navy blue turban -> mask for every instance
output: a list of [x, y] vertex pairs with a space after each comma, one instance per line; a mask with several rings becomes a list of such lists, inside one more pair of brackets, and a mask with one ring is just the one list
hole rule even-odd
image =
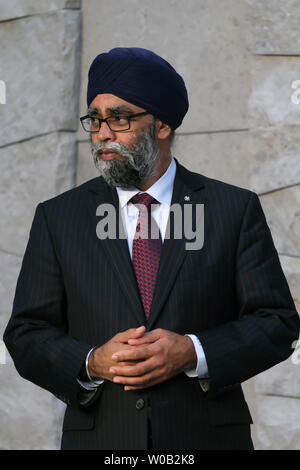
[[98, 94], [109, 93], [123, 99], [144, 109], [174, 129], [180, 126], [189, 106], [187, 92], [183, 79], [168, 62], [150, 50], [139, 48], [115, 48], [106, 53], [99, 54], [94, 60], [91, 65], [88, 78], [87, 101], [88, 107]]

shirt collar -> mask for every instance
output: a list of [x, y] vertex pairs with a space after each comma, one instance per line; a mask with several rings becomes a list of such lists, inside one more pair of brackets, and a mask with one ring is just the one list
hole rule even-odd
[[160, 203], [163, 203], [170, 206], [172, 197], [174, 181], [176, 172], [176, 164], [173, 156], [171, 162], [168, 168], [162, 176], [149, 188], [145, 191], [141, 191], [135, 187], [128, 188], [118, 187], [116, 188], [118, 195], [119, 199], [120, 207], [123, 208], [135, 194], [146, 192], [154, 198]]

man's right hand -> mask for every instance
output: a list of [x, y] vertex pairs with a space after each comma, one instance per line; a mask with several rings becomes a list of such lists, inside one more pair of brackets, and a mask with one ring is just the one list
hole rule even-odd
[[88, 364], [88, 369], [90, 377], [98, 377], [112, 381], [115, 374], [112, 374], [109, 370], [112, 366], [119, 365], [132, 365], [136, 364], [136, 361], [117, 363], [112, 359], [112, 355], [115, 353], [125, 349], [132, 349], [136, 347], [128, 344], [128, 339], [136, 339], [142, 337], [146, 330], [146, 326], [140, 326], [142, 327], [129, 329], [117, 334], [106, 343], [100, 347], [93, 350], [89, 357]]

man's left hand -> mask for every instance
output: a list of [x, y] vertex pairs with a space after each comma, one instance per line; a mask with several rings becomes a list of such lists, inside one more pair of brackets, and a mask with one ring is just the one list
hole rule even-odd
[[120, 351], [113, 354], [112, 359], [116, 362], [135, 361], [135, 365], [117, 365], [110, 368], [110, 372], [114, 374], [113, 382], [123, 384], [125, 390], [143, 389], [149, 387], [166, 380], [179, 373], [189, 368], [195, 368], [197, 363], [197, 357], [193, 343], [191, 338], [167, 330], [157, 329], [144, 334], [141, 338], [128, 340], [128, 344], [137, 346], [133, 349]]

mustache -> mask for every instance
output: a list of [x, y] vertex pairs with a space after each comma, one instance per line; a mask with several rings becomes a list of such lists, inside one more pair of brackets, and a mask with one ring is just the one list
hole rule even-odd
[[99, 155], [105, 150], [110, 150], [119, 153], [120, 155], [125, 154], [122, 156], [128, 156], [128, 150], [126, 147], [119, 143], [114, 142], [106, 144], [104, 144], [100, 142], [99, 142], [95, 144], [91, 144], [93, 152]]
[[141, 155], [136, 155], [134, 156], [131, 150], [127, 148], [123, 145], [117, 142], [106, 143], [98, 142], [95, 144], [91, 144], [92, 153], [96, 161], [101, 154], [103, 150], [110, 150], [116, 152], [123, 157], [124, 161], [120, 162], [119, 160], [115, 160], [107, 162], [99, 162], [99, 164], [107, 164], [107, 166], [117, 166], [122, 165], [129, 166], [133, 169], [137, 171], [139, 170], [139, 165], [138, 161], [140, 160]]

